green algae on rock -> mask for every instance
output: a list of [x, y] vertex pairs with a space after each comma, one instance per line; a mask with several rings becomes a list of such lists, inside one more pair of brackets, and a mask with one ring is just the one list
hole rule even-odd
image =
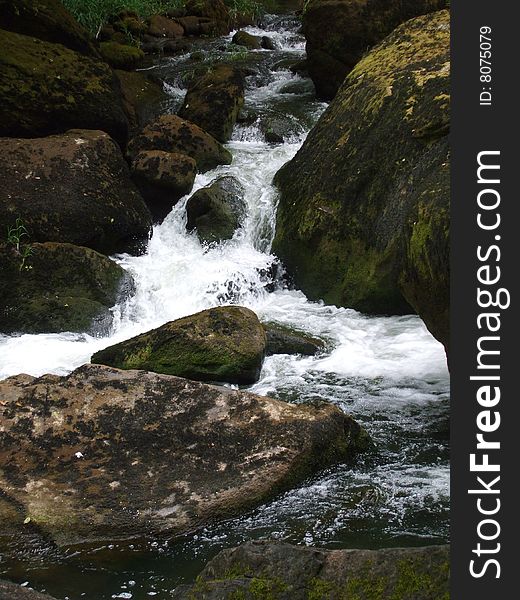
[[115, 69], [129, 70], [130, 71], [138, 67], [144, 58], [145, 55], [143, 51], [136, 47], [126, 44], [122, 44], [115, 42], [109, 41], [100, 43], [100, 52], [102, 57], [109, 65]]
[[449, 287], [449, 149], [447, 136], [449, 128], [449, 14], [447, 10], [409, 20], [398, 28], [358, 63], [295, 157], [276, 174], [275, 181], [281, 191], [273, 250], [285, 263], [296, 284], [311, 298], [376, 314], [403, 314], [415, 311], [424, 319], [431, 332], [447, 347]]
[[303, 30], [306, 38], [307, 62], [308, 71], [315, 85], [318, 97], [329, 100], [334, 97], [346, 76], [368, 49], [378, 43], [398, 25], [411, 18], [429, 13], [445, 8], [447, 4], [445, 0], [310, 0], [305, 5], [303, 16]]
[[71, 130], [64, 134], [34, 139], [0, 138], [0, 229], [6, 231], [19, 217], [27, 230], [29, 242], [65, 242], [88, 247], [105, 254], [140, 251], [148, 241], [152, 224], [151, 214], [130, 178], [130, 172], [117, 144], [105, 132], [89, 130]]
[[0, 527], [15, 530], [20, 538], [36, 530], [59, 546], [98, 540], [136, 539], [145, 536], [184, 534], [218, 519], [232, 518], [326, 467], [347, 460], [368, 447], [368, 435], [352, 418], [331, 405], [309, 406], [291, 404], [245, 392], [142, 371], [123, 371], [103, 366], [86, 365], [66, 376], [47, 375], [37, 378], [22, 374], [0, 382], [0, 418], [4, 427], [0, 442], [1, 463], [6, 466], [0, 474], [0, 511]]
[[100, 129], [106, 132], [122, 145], [126, 143], [128, 132], [128, 121], [123, 109], [121, 94], [117, 80], [107, 64], [96, 58], [80, 54], [63, 46], [16, 33], [0, 30], [0, 70], [2, 74], [0, 86], [0, 135], [14, 137], [34, 137], [63, 132], [72, 128]]
[[378, 550], [339, 549], [333, 550], [296, 546], [285, 543], [253, 541], [237, 547], [223, 550], [207, 564], [194, 585], [177, 587], [173, 596], [177, 600], [218, 600], [224, 598], [238, 600], [449, 600], [449, 577], [450, 573], [449, 546], [432, 546], [413, 548], [393, 548]]
[[196, 230], [198, 236], [201, 241], [207, 243], [218, 242], [232, 238], [235, 232], [240, 226], [246, 214], [246, 206], [244, 198], [245, 191], [239, 181], [229, 175], [219, 178], [206, 187], [198, 190], [190, 197], [186, 205], [187, 222], [186, 226], [188, 231]]
[[198, 171], [202, 173], [212, 169], [221, 164], [231, 164], [232, 160], [231, 153], [220, 144], [215, 138], [195, 124], [185, 120], [175, 115], [163, 115], [147, 125], [129, 142], [128, 153], [131, 159], [135, 158], [140, 151], [147, 150], [156, 150], [184, 154], [196, 160]]
[[200, 78], [196, 78], [193, 84], [189, 86], [183, 105], [179, 112], [179, 116], [194, 123], [210, 134], [216, 139], [222, 143], [229, 141], [240, 111], [244, 103], [244, 77], [239, 70], [228, 64], [220, 64], [213, 68], [206, 74]]
[[31, 244], [31, 254], [20, 269], [20, 258], [10, 245], [0, 245], [0, 271], [2, 275], [0, 282], [0, 333], [37, 333], [70, 331], [96, 334], [105, 333], [109, 330], [112, 320], [112, 315], [109, 309], [133, 289], [132, 277], [118, 265], [108, 258], [90, 249], [69, 244], [48, 242]]
[[168, 323], [158, 328], [95, 353], [92, 357], [92, 363], [103, 364], [123, 369], [140, 369], [203, 381], [225, 382], [248, 385], [258, 380], [265, 353], [266, 337], [264, 330], [255, 313], [246, 308], [235, 306], [228, 306], [209, 309]]

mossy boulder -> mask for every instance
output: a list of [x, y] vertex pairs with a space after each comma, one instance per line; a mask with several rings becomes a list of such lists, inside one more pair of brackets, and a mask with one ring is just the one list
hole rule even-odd
[[150, 237], [152, 221], [151, 214], [130, 177], [130, 171], [117, 144], [103, 131], [71, 130], [65, 134], [34, 139], [0, 138], [0, 230], [5, 232], [19, 218], [28, 232], [29, 243], [50, 241], [63, 242], [89, 247], [105, 254], [142, 250]]
[[70, 331], [96, 334], [107, 333], [112, 322], [112, 315], [109, 309], [133, 289], [132, 278], [112, 260], [90, 249], [73, 245], [48, 242], [29, 244], [30, 254], [24, 261], [13, 245], [9, 244], [0, 246], [0, 270], [2, 274], [0, 281], [0, 333], [36, 333]]
[[245, 217], [246, 209], [244, 198], [244, 190], [240, 183], [234, 177], [226, 176], [217, 179], [210, 186], [200, 189], [191, 196], [186, 205], [187, 221], [187, 227], [188, 231], [196, 230], [198, 236], [201, 241], [208, 243], [231, 239]]
[[33, 137], [62, 132], [72, 128], [102, 129], [123, 145], [127, 141], [128, 121], [123, 109], [121, 95], [116, 78], [107, 64], [98, 59], [80, 54], [59, 44], [55, 44], [15, 33], [0, 30], [0, 70], [1, 74], [0, 93], [0, 135], [14, 137]]
[[142, 72], [134, 72], [116, 69], [115, 73], [119, 81], [122, 94], [123, 105], [129, 121], [130, 129], [132, 135], [149, 122], [159, 117], [164, 107], [168, 100], [168, 97], [161, 85], [148, 77]]
[[234, 35], [232, 39], [232, 43], [238, 46], [241, 46], [250, 49], [258, 49], [262, 48], [262, 38], [258, 36], [255, 36], [243, 30], [238, 30]]
[[201, 17], [206, 19], [205, 24], [201, 33], [205, 35], [215, 36], [226, 35], [231, 30], [231, 17], [228, 8], [223, 0], [187, 0], [185, 4], [185, 11], [187, 15]]
[[[0, 474], [0, 530], [12, 531], [17, 541], [37, 530], [48, 543], [64, 546], [74, 543], [180, 535], [219, 520], [237, 516], [326, 467], [347, 461], [369, 444], [367, 433], [350, 417], [328, 403], [317, 406], [295, 405], [249, 393], [144, 371], [124, 371], [97, 365], [86, 365], [67, 376], [46, 375], [38, 378], [20, 375], [0, 382], [1, 451], [5, 465]], [[8, 542], [1, 554], [11, 549]]]
[[30, 36], [45, 41], [61, 44], [66, 47], [81, 53], [93, 56], [99, 56], [98, 51], [88, 31], [82, 27], [68, 11], [60, 0], [0, 0], [0, 29]]
[[115, 69], [132, 70], [138, 67], [144, 58], [145, 56], [144, 52], [137, 47], [126, 44], [121, 44], [111, 41], [100, 43], [100, 51], [101, 55], [106, 62]]
[[266, 355], [283, 354], [298, 354], [308, 356], [313, 356], [325, 350], [325, 341], [315, 337], [308, 333], [289, 326], [276, 323], [265, 323], [264, 328], [267, 336]]
[[204, 76], [195, 79], [189, 87], [182, 107], [179, 112], [179, 116], [196, 124], [209, 133], [219, 141], [225, 143], [230, 139], [241, 108], [244, 103], [244, 77], [239, 70], [230, 65], [221, 64], [216, 66]]
[[449, 546], [432, 546], [413, 548], [393, 548], [377, 550], [352, 549], [346, 550], [330, 550], [292, 545], [285, 543], [253, 541], [237, 547], [223, 550], [208, 563], [193, 586], [179, 586], [172, 597], [176, 600], [219, 600], [223, 598], [250, 600], [259, 599], [284, 600], [450, 600], [450, 559]]
[[406, 22], [398, 28], [356, 66], [296, 156], [277, 173], [275, 180], [281, 192], [273, 250], [285, 263], [296, 284], [311, 298], [376, 314], [401, 314], [415, 311], [422, 316], [433, 335], [447, 346], [447, 317], [449, 297], [449, 204], [450, 192], [448, 131], [449, 127], [449, 12], [441, 11]]
[[446, 8], [447, 0], [310, 0], [306, 5], [303, 15], [303, 30], [306, 38], [307, 62], [308, 71], [315, 84], [318, 97], [329, 100], [334, 97], [345, 77], [366, 52], [371, 47], [378, 43], [398, 25], [411, 18]]
[[229, 306], [209, 309], [168, 323], [158, 328], [95, 353], [92, 357], [92, 363], [107, 365], [122, 369], [140, 369], [202, 381], [215, 381], [247, 385], [256, 382], [259, 377], [265, 353], [266, 335], [263, 328], [255, 314], [251, 310], [241, 307]]
[[175, 115], [164, 115], [149, 124], [137, 135], [131, 140], [128, 146], [128, 153], [132, 159], [136, 157], [138, 153], [144, 150], [159, 150], [187, 155], [196, 161], [198, 171], [202, 173], [212, 169], [221, 164], [231, 164], [232, 158], [230, 152], [226, 149], [212, 136], [204, 131], [198, 126]]
[[131, 167], [133, 179], [148, 205], [155, 220], [160, 221], [169, 213], [178, 200], [187, 194], [192, 190], [197, 172], [195, 160], [183, 154], [166, 152], [158, 150], [140, 152], [133, 161]]

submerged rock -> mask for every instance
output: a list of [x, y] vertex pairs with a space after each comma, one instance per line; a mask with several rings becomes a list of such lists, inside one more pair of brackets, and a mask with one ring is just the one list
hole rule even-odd
[[202, 173], [212, 169], [221, 164], [231, 164], [232, 158], [230, 152], [221, 145], [216, 139], [196, 125], [175, 115], [164, 115], [146, 126], [141, 132], [130, 141], [128, 148], [128, 152], [131, 158], [135, 158], [140, 151], [147, 150], [159, 150], [187, 155], [196, 161], [198, 171]]
[[166, 152], [158, 150], [152, 151], [142, 151], [135, 158], [132, 163], [133, 178], [147, 203], [156, 221], [161, 221], [165, 218], [177, 201], [192, 190], [197, 172], [195, 160], [183, 154]]
[[328, 600], [359, 599], [442, 600], [449, 599], [449, 579], [450, 569], [449, 546], [434, 546], [414, 548], [393, 548], [378, 550], [333, 550], [296, 546], [284, 543], [254, 541], [246, 543], [236, 548], [222, 550], [217, 556], [208, 563], [193, 586], [179, 586], [172, 596], [177, 600], [221, 600], [227, 598], [268, 598], [272, 600]]
[[238, 180], [233, 177], [226, 176], [219, 178], [207, 187], [200, 189], [191, 196], [186, 205], [187, 221], [187, 227], [188, 231], [196, 230], [200, 240], [207, 243], [216, 242], [232, 238], [235, 232], [240, 226], [246, 213], [246, 205], [244, 199], [244, 189]]
[[296, 156], [277, 173], [275, 180], [281, 192], [273, 250], [283, 261], [298, 287], [313, 299], [321, 298], [328, 303], [377, 314], [401, 314], [417, 311], [436, 338], [447, 346], [449, 294], [449, 208], [450, 188], [449, 165], [449, 12], [441, 11], [408, 21], [397, 29], [358, 63]]
[[366, 52], [370, 48], [387, 36], [394, 28], [408, 19], [445, 8], [447, 4], [447, 0], [359, 0], [309, 0], [303, 14], [303, 29], [307, 42], [306, 46], [308, 71], [315, 84], [318, 97], [329, 101], [335, 96], [345, 77]]
[[297, 330], [288, 326], [276, 323], [268, 323], [263, 325], [267, 335], [266, 355], [283, 354], [299, 354], [309, 356], [313, 356], [325, 350], [325, 342], [303, 331]]
[[28, 232], [27, 242], [66, 242], [88, 247], [103, 253], [139, 251], [149, 239], [152, 223], [151, 214], [131, 180], [128, 167], [117, 144], [103, 131], [71, 130], [65, 134], [35, 139], [0, 139], [0, 229], [5, 232], [19, 218]]
[[0, 29], [30, 36], [44, 41], [61, 44], [66, 47], [81, 53], [99, 57], [98, 51], [88, 31], [82, 27], [68, 11], [60, 0], [0, 0]]
[[209, 309], [165, 324], [158, 328], [97, 352], [92, 357], [92, 363], [103, 364], [122, 369], [140, 369], [202, 381], [224, 382], [247, 385], [256, 382], [259, 378], [266, 347], [266, 334], [255, 313], [246, 308], [235, 306], [228, 306]]
[[82, 55], [59, 44], [55, 44], [15, 33], [0, 30], [0, 70], [2, 74], [2, 84], [0, 88], [0, 136], [23, 137], [33, 137], [62, 132], [72, 128], [100, 129], [108, 133], [122, 145], [126, 143], [128, 132], [128, 122], [123, 109], [121, 94], [116, 78], [107, 64], [93, 57]]
[[142, 371], [122, 371], [107, 367], [86, 365], [67, 376], [46, 375], [37, 379], [23, 374], [0, 382], [0, 416], [3, 432], [0, 443], [4, 467], [0, 476], [0, 493], [12, 510], [0, 503], [0, 527], [16, 527], [21, 537], [30, 529], [37, 529], [59, 546], [98, 540], [111, 540], [186, 533], [215, 520], [229, 518], [253, 507], [328, 465], [343, 462], [367, 447], [368, 436], [356, 422], [332, 405], [313, 406], [293, 405], [253, 394]]
[[[26, 258], [10, 244], [0, 246], [0, 333], [37, 333], [71, 331], [96, 334], [108, 332], [112, 321], [112, 315], [109, 309], [134, 288], [131, 276], [112, 260], [90, 249], [73, 245], [48, 242], [43, 244], [28, 244], [29, 252]], [[22, 254], [26, 246], [22, 243]]]
[[179, 116], [194, 123], [223, 143], [229, 141], [240, 111], [244, 103], [244, 78], [241, 72], [232, 66], [225, 64], [219, 64], [205, 75], [195, 79], [193, 84], [189, 86], [183, 105], [179, 112]]

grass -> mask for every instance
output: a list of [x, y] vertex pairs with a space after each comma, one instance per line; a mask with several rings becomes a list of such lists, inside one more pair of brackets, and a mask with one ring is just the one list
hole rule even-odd
[[33, 253], [33, 249], [31, 245], [22, 241], [24, 238], [28, 237], [28, 232], [21, 218], [17, 218], [14, 226], [7, 228], [7, 244], [13, 246], [17, 254], [20, 258], [19, 270], [27, 269], [31, 268], [25, 263]]

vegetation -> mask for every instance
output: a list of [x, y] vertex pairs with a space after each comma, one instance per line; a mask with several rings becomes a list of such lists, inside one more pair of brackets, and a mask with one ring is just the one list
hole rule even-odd
[[26, 264], [27, 259], [33, 254], [33, 249], [31, 245], [21, 241], [29, 235], [27, 230], [21, 218], [17, 218], [14, 226], [7, 228], [7, 243], [13, 247], [20, 258], [19, 271], [32, 268]]

